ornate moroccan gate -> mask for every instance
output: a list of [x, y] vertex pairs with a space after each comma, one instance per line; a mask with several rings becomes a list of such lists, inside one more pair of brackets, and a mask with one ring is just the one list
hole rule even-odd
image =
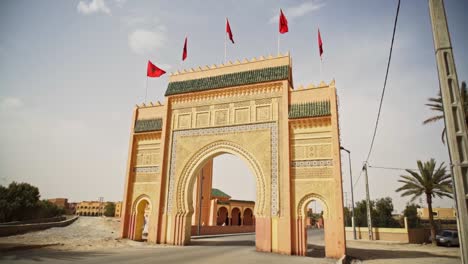
[[256, 250], [286, 254], [307, 255], [306, 211], [310, 200], [320, 200], [324, 206], [326, 257], [339, 258], [345, 254], [345, 235], [344, 231], [337, 99], [334, 81], [329, 84], [321, 83], [316, 87], [312, 85], [294, 90], [290, 56], [260, 58], [210, 67], [187, 70], [170, 75], [165, 104], [138, 105], [134, 111], [127, 167], [125, 192], [122, 213], [122, 238], [141, 239], [141, 221], [138, 217], [139, 203], [144, 199], [150, 207], [148, 242], [181, 245], [190, 243], [191, 218], [193, 213], [193, 193], [196, 176], [213, 157], [225, 153], [236, 155], [247, 163], [256, 178], [257, 196], [254, 213], [256, 224]]

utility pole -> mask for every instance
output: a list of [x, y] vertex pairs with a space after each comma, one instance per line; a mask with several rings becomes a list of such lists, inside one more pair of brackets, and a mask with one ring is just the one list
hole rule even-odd
[[102, 216], [103, 214], [103, 203], [104, 197], [99, 197], [99, 215]]
[[350, 179], [351, 197], [351, 201], [352, 207], [351, 205], [352, 211], [351, 222], [353, 230], [353, 237], [355, 241], [357, 238], [355, 223], [354, 203], [353, 181], [352, 176], [351, 159], [351, 155], [350, 151], [341, 146], [340, 145], [340, 149], [346, 151], [348, 154], [349, 161]]
[[459, 83], [454, 61], [451, 43], [443, 0], [429, 0], [429, 8], [432, 26], [434, 41], [435, 53], [437, 65], [445, 119], [445, 124], [449, 154], [450, 158], [454, 193], [457, 210], [457, 221], [462, 264], [468, 264], [468, 152], [468, 141], [465, 112], [460, 97]]
[[366, 194], [366, 202], [367, 214], [368, 232], [368, 236], [369, 240], [373, 240], [372, 224], [371, 211], [370, 199], [369, 190], [368, 178], [367, 163], [364, 163], [364, 165], [363, 169], [365, 172], [365, 176]]
[[200, 187], [199, 196], [199, 210], [198, 221], [197, 232], [198, 236], [200, 236], [201, 230], [201, 220], [202, 208], [203, 190], [203, 178], [204, 180], [203, 171], [203, 167], [200, 174], [200, 182], [199, 189]]

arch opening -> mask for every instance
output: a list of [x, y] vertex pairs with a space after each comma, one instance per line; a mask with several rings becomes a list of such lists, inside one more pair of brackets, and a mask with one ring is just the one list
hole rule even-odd
[[148, 236], [149, 222], [149, 218], [151, 211], [151, 205], [149, 199], [143, 197], [136, 201], [133, 209], [134, 213], [134, 221], [133, 240], [138, 241], [146, 241]]
[[[185, 190], [186, 195], [177, 201], [178, 209], [177, 216], [185, 218], [185, 227], [178, 232], [185, 232], [175, 235], [184, 238], [183, 244], [189, 244], [191, 235], [222, 233], [255, 233], [255, 216], [265, 214], [264, 198], [265, 192], [264, 176], [258, 164], [248, 153], [237, 146], [233, 147], [233, 143], [224, 145], [218, 142], [213, 145], [213, 149], [208, 148], [206, 152], [195, 154], [193, 162], [184, 168], [180, 187]], [[246, 197], [241, 194], [247, 186], [253, 187], [250, 195]], [[243, 166], [249, 175], [239, 175], [239, 163]], [[251, 235], [249, 245], [255, 245], [256, 235]], [[248, 225], [244, 226], [244, 213], [247, 209]], [[226, 163], [235, 163], [234, 168], [225, 167]], [[234, 176], [227, 176], [230, 172]], [[246, 176], [244, 180], [239, 179]]]
[[320, 195], [312, 193], [311, 194], [305, 195], [299, 202], [296, 213], [295, 231], [296, 239], [295, 253], [298, 255], [313, 257], [318, 258], [323, 258], [327, 255], [326, 240], [330, 232], [327, 232], [327, 223], [330, 217], [329, 212], [328, 205], [325, 199]]

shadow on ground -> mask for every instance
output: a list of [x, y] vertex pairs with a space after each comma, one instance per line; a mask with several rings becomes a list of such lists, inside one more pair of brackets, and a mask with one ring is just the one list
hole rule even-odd
[[[391, 259], [400, 258], [400, 259], [411, 258], [435, 258], [437, 257], [442, 258], [459, 259], [459, 257], [446, 255], [434, 254], [429, 252], [419, 251], [393, 250], [365, 249], [357, 248], [353, 248], [347, 247], [347, 255], [353, 258], [363, 260]], [[325, 250], [324, 246], [308, 244], [307, 256], [315, 258], [325, 258]]]
[[30, 260], [38, 262], [48, 263], [49, 260], [56, 260], [71, 261], [78, 260], [86, 258], [94, 257], [103, 256], [109, 255], [109, 253], [98, 252], [94, 251], [70, 251], [44, 247], [40, 248], [33, 249], [27, 250], [16, 250], [14, 249], [0, 252], [0, 262], [5, 262], [16, 260]]
[[255, 241], [251, 240], [225, 240], [227, 241], [219, 240], [191, 240], [190, 245], [191, 246], [240, 246], [251, 247], [255, 247]]

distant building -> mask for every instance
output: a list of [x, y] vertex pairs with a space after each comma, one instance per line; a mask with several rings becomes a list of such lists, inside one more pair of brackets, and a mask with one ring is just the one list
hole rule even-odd
[[[433, 218], [436, 220], [456, 220], [456, 210], [453, 208], [432, 208], [433, 214]], [[417, 211], [418, 215], [422, 220], [426, 220], [429, 219], [429, 212], [428, 208], [418, 208]]]
[[254, 209], [255, 205], [255, 201], [239, 200], [231, 199], [231, 196], [216, 188], [212, 188], [213, 160], [210, 160], [204, 167], [200, 173], [203, 173], [203, 183], [200, 191], [199, 175], [197, 178], [193, 194], [193, 202], [194, 212], [192, 216], [192, 225], [194, 226], [198, 225], [199, 221], [201, 226], [225, 226], [236, 225], [240, 226], [247, 225], [255, 225]]
[[113, 216], [118, 217], [120, 218], [121, 217], [121, 213], [122, 203], [121, 201], [117, 202], [115, 204], [115, 215]]
[[76, 214], [76, 208], [78, 204], [77, 202], [72, 202], [68, 203], [68, 209], [66, 210], [67, 212], [67, 214], [72, 214], [72, 215]]
[[53, 199], [48, 199], [46, 200], [52, 203], [58, 207], [65, 210], [65, 214], [71, 214], [71, 215], [75, 214], [75, 208], [77, 203], [69, 203], [67, 198], [51, 198]]
[[99, 216], [103, 215], [105, 206], [109, 202], [89, 201], [82, 201], [81, 203], [80, 201], [76, 207], [76, 211], [75, 213], [76, 215], [85, 216]]
[[68, 199], [66, 198], [54, 198], [46, 200], [54, 204], [58, 207], [64, 209], [68, 209]]

